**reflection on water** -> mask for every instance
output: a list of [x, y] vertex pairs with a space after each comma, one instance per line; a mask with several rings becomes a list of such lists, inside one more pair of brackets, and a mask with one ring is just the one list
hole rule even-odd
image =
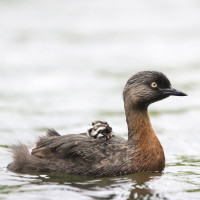
[[[43, 182], [58, 182], [64, 184], [69, 184], [74, 188], [83, 189], [88, 191], [88, 195], [89, 197], [93, 197], [95, 199], [99, 199], [99, 195], [95, 197], [95, 195], [92, 191], [102, 191], [102, 199], [111, 199], [115, 197], [119, 197], [116, 191], [114, 190], [124, 190], [124, 198], [125, 196], [129, 199], [141, 199], [153, 196], [154, 192], [150, 189], [147, 187], [146, 183], [154, 178], [154, 176], [157, 177], [161, 175], [162, 174], [154, 174], [141, 173], [122, 177], [112, 178], [105, 177], [101, 178], [92, 178], [77, 176], [62, 176], [62, 178], [54, 175], [53, 176], [49, 176], [49, 179], [43, 179]], [[112, 192], [107, 196], [103, 196], [103, 192], [105, 189]], [[90, 190], [93, 193], [91, 194], [90, 195]]]
[[[86, 197], [94, 199], [111, 199], [115, 198], [138, 199], [154, 199], [160, 197], [162, 197], [149, 187], [147, 184], [148, 182], [158, 178], [163, 174], [159, 174], [137, 173], [139, 174], [125, 176], [115, 177], [98, 177], [86, 176], [74, 175], [58, 174], [36, 175], [20, 175], [12, 174], [12, 180], [17, 180], [21, 183], [16, 186], [5, 186], [7, 185], [1, 186], [2, 194], [8, 194], [14, 191], [17, 193], [21, 193], [26, 192], [32, 193], [41, 191], [40, 186], [46, 186], [41, 189], [44, 190], [53, 190], [59, 186], [61, 190], [75, 192], [81, 194]], [[31, 185], [33, 186], [27, 190], [27, 186]]]

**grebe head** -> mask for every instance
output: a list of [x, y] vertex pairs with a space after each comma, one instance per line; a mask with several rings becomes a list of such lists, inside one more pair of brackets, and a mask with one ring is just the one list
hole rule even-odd
[[123, 94], [124, 100], [126, 105], [126, 100], [130, 104], [134, 106], [144, 107], [148, 107], [150, 104], [168, 97], [171, 95], [178, 96], [187, 96], [186, 94], [180, 91], [173, 88], [172, 88], [171, 84], [169, 80], [163, 73], [154, 71], [142, 71], [132, 76], [127, 82], [124, 89]]

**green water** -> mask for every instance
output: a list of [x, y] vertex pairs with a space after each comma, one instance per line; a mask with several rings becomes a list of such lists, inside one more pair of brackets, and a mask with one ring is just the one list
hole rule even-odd
[[[200, 39], [199, 35], [200, 29], [199, 23], [200, 19], [199, 2], [194, 0], [188, 1], [171, 0], [166, 2], [144, 0], [140, 1], [79, 1], [54, 1], [50, 0], [38, 1], [21, 1], [0, 1], [0, 124], [0, 199], [12, 200], [25, 199], [82, 199], [118, 199], [167, 199], [171, 200], [200, 199], [200, 128], [199, 124], [200, 106]], [[189, 97], [172, 97], [151, 105], [149, 111], [153, 127], [164, 149], [166, 158], [166, 167], [162, 174], [154, 174], [142, 173], [117, 177], [94, 177], [57, 174], [18, 174], [7, 171], [6, 166], [11, 162], [12, 157], [9, 151], [9, 146], [18, 142], [22, 142], [32, 148], [37, 138], [45, 134], [46, 128], [55, 128], [60, 134], [79, 133], [87, 130], [89, 124], [95, 120], [101, 120], [108, 121], [117, 135], [127, 138], [127, 127], [124, 114], [122, 93], [125, 83], [130, 76], [141, 70], [154, 70], [161, 71], [169, 77], [174, 87], [187, 93]]]

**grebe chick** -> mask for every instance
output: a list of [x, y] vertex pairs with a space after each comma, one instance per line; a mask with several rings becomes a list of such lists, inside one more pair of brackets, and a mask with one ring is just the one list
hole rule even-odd
[[107, 122], [99, 121], [95, 121], [93, 122], [92, 123], [92, 127], [89, 128], [87, 132], [88, 136], [91, 137], [95, 138], [96, 139], [107, 140], [114, 136], [113, 135], [112, 129]]
[[[40, 138], [32, 152], [30, 153], [26, 145], [19, 144], [12, 147], [13, 155], [13, 162], [7, 166], [10, 171], [26, 173], [37, 172], [41, 173], [52, 172], [57, 172], [73, 174], [96, 175], [106, 175], [113, 176], [123, 174], [129, 174], [139, 172], [161, 172], [165, 166], [165, 158], [163, 149], [152, 127], [148, 114], [148, 106], [152, 103], [168, 97], [171, 95], [180, 96], [186, 96], [186, 94], [171, 87], [171, 83], [165, 75], [159, 72], [153, 71], [143, 71], [132, 76], [126, 83], [123, 93], [124, 105], [128, 130], [128, 141], [115, 135], [115, 136], [105, 140], [98, 139], [98, 135], [105, 137], [105, 132], [99, 133], [98, 126], [103, 127], [111, 132], [107, 134], [109, 135], [112, 131], [108, 124], [99, 122], [93, 124], [92, 130], [87, 131], [90, 133], [70, 134], [62, 136], [54, 130], [49, 130], [47, 136]], [[97, 126], [97, 131], [95, 134], [95, 129]]]

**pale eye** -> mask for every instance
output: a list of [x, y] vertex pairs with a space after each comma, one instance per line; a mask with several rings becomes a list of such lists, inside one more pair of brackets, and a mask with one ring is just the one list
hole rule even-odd
[[156, 82], [152, 82], [151, 87], [156, 88], [157, 87], [157, 83]]

